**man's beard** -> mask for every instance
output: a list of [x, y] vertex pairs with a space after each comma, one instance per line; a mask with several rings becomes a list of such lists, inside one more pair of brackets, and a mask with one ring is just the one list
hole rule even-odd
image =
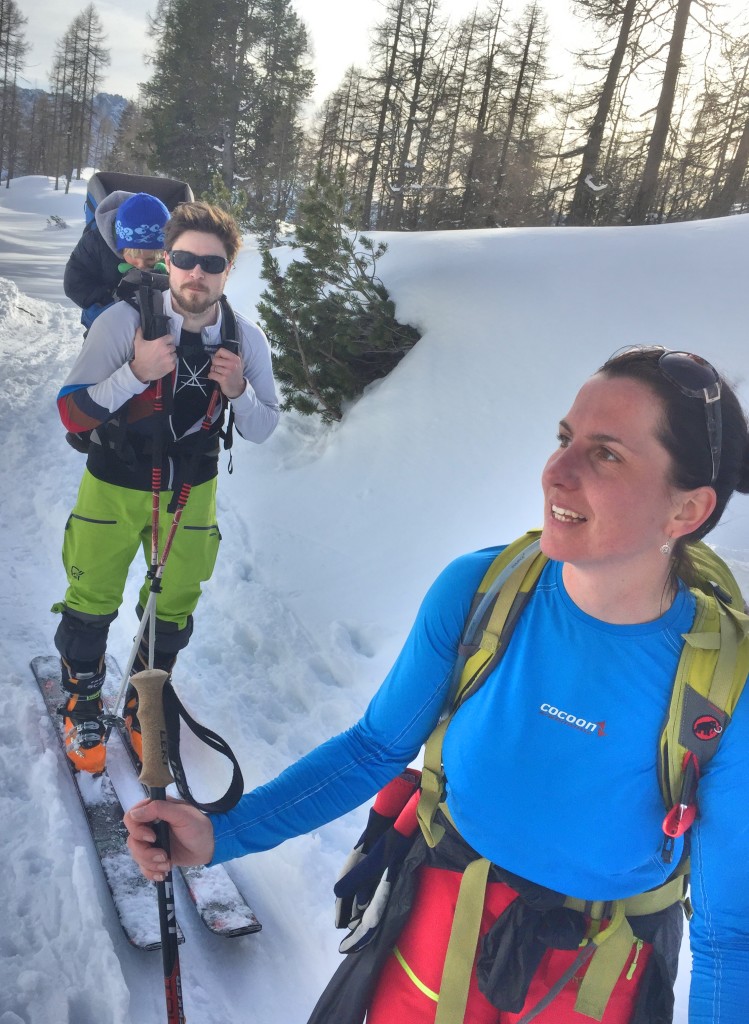
[[170, 289], [173, 300], [182, 311], [195, 315], [199, 315], [207, 311], [216, 303], [217, 299], [210, 295], [210, 291], [187, 289], [183, 285], [183, 289], [176, 292], [172, 286]]

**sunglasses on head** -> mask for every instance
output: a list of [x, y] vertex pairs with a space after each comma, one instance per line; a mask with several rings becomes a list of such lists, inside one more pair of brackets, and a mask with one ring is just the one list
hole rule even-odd
[[684, 351], [673, 351], [657, 346], [627, 346], [615, 352], [610, 358], [609, 362], [629, 352], [646, 352], [661, 351], [657, 366], [662, 376], [686, 396], [699, 399], [703, 402], [708, 440], [712, 465], [710, 486], [714, 486], [717, 479], [720, 467], [722, 440], [721, 385], [720, 375], [708, 361], [698, 355]]
[[173, 250], [168, 253], [171, 262], [176, 268], [186, 271], [193, 270], [198, 264], [205, 273], [212, 274], [219, 274], [225, 271], [230, 262], [226, 257], [215, 255], [198, 255], [186, 250]]
[[665, 351], [658, 361], [660, 373], [683, 394], [703, 401], [708, 439], [711, 454], [712, 468], [710, 486], [714, 485], [719, 474], [722, 443], [721, 383], [719, 374], [711, 364], [698, 355], [682, 351]]

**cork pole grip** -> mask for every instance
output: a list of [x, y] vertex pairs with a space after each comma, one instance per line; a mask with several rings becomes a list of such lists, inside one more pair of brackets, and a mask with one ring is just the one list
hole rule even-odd
[[139, 778], [140, 782], [151, 789], [156, 788], [165, 788], [174, 781], [169, 768], [167, 736], [163, 704], [163, 687], [169, 676], [164, 670], [148, 669], [133, 675], [130, 680], [138, 694], [138, 717], [141, 725], [143, 749], [142, 767]]

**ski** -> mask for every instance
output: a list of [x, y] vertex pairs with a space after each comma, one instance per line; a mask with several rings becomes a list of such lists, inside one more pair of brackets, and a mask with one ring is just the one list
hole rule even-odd
[[[120, 923], [129, 942], [141, 950], [155, 950], [161, 947], [157, 901], [154, 887], [142, 874], [131, 857], [126, 845], [127, 831], [122, 821], [124, 811], [107, 772], [97, 776], [77, 772], [64, 750], [63, 717], [56, 712], [65, 699], [60, 684], [60, 657], [40, 656], [31, 660], [31, 668], [40, 690], [85, 816]], [[185, 938], [179, 930], [178, 941], [183, 942]]]
[[[226, 937], [234, 937], [258, 932], [263, 927], [222, 864], [208, 867], [202, 866], [179, 868], [190, 897], [202, 921], [212, 933]], [[106, 713], [113, 714], [115, 697], [121, 685], [122, 675], [116, 660], [108, 654], [106, 659], [107, 679], [102, 696]], [[124, 722], [120, 716], [116, 721], [116, 730], [136, 773], [140, 774], [141, 764], [129, 740], [129, 736]]]

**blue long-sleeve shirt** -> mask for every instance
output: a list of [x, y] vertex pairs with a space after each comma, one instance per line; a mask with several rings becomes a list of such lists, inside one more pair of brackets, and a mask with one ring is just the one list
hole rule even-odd
[[[449, 726], [443, 748], [448, 808], [465, 839], [486, 858], [541, 885], [584, 899], [617, 899], [661, 884], [670, 871], [661, 857], [663, 806], [656, 769], [658, 743], [682, 646], [694, 616], [694, 597], [682, 586], [670, 609], [656, 621], [632, 625], [611, 625], [583, 613], [565, 592], [560, 563], [550, 562], [520, 619], [504, 659], [477, 694], [464, 704]], [[398, 660], [358, 724], [314, 750], [267, 785], [248, 793], [230, 814], [214, 817], [217, 861], [273, 847], [285, 839], [316, 828], [364, 802], [414, 758], [439, 718], [471, 599], [498, 549], [490, 549], [455, 560], [429, 590]], [[690, 931], [694, 962], [689, 1024], [743, 1024], [749, 1004], [749, 817], [744, 809], [749, 795], [749, 703], [742, 697], [716, 755], [699, 782], [700, 816], [692, 830], [692, 896], [695, 912]]]

